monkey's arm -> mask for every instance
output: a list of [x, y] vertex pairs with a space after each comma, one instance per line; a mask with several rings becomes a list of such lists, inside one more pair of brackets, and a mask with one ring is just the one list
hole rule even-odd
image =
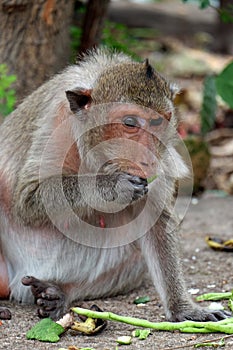
[[81, 216], [86, 214], [92, 208], [100, 211], [103, 210], [112, 203], [114, 205], [126, 205], [139, 198], [147, 193], [147, 184], [146, 180], [140, 178], [129, 174], [120, 172], [111, 175], [105, 174], [98, 174], [97, 176], [85, 175], [55, 176], [50, 177], [40, 182], [39, 181], [29, 182], [25, 185], [23, 181], [16, 186], [13, 202], [13, 215], [18, 218], [26, 225], [35, 226], [47, 225], [51, 220], [56, 223], [56, 219], [60, 216], [68, 218], [71, 213], [79, 213]]

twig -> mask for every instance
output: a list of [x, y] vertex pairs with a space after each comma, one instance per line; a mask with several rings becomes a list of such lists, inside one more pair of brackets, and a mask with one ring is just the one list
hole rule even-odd
[[[182, 345], [175, 347], [170, 347], [159, 349], [162, 350], [174, 350], [186, 348], [193, 347], [199, 343], [197, 342], [193, 343], [184, 345]], [[214, 338], [210, 340], [206, 340], [202, 341], [202, 343], [206, 343], [220, 341], [222, 339], [226, 340], [225, 339], [233, 337], [233, 335], [231, 334], [229, 335], [228, 335], [220, 337]]]

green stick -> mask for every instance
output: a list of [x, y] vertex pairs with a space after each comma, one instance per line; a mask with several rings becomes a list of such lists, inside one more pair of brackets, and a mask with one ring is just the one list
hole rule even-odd
[[208, 333], [219, 332], [229, 334], [233, 334], [233, 318], [229, 318], [216, 322], [198, 322], [192, 321], [176, 322], [164, 322], [156, 323], [152, 322], [142, 319], [131, 317], [121, 316], [111, 312], [99, 312], [81, 308], [80, 307], [72, 308], [72, 311], [80, 315], [83, 315], [91, 318], [95, 318], [126, 323], [137, 327], [141, 327], [153, 329], [159, 331], [170, 331], [179, 330], [180, 332], [193, 333]]
[[226, 299], [228, 299], [232, 297], [232, 292], [224, 292], [220, 293], [221, 292], [217, 293], [208, 293], [197, 296], [196, 299], [198, 301], [216, 301]]

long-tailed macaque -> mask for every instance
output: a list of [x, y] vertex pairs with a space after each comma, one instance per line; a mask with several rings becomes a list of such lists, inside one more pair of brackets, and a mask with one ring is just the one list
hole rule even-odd
[[[131, 290], [139, 286], [147, 270], [163, 303], [167, 319], [174, 321], [191, 320], [218, 320], [228, 316], [222, 311], [213, 311], [200, 308], [190, 300], [185, 288], [180, 265], [176, 232], [177, 225], [173, 206], [175, 181], [186, 174], [186, 167], [174, 148], [176, 119], [172, 102], [176, 89], [154, 70], [148, 62], [139, 63], [122, 54], [112, 53], [102, 49], [90, 53], [77, 65], [71, 66], [43, 85], [22, 102], [14, 112], [6, 118], [0, 129], [0, 298], [8, 297], [23, 303], [37, 302], [40, 317], [58, 318], [73, 301], [110, 296]], [[10, 311], [5, 308], [0, 308], [1, 318], [10, 318]]]

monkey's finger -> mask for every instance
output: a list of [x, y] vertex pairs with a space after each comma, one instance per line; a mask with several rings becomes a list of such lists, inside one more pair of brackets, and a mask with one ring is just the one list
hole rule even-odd
[[142, 197], [148, 193], [148, 188], [146, 187], [136, 186], [134, 187], [133, 200], [134, 200]]
[[46, 311], [52, 311], [56, 309], [57, 307], [57, 301], [50, 301], [40, 298], [36, 301], [36, 303], [37, 305], [43, 308], [40, 308]]
[[136, 192], [140, 194], [140, 193], [143, 194], [144, 194], [144, 189], [145, 189], [143, 185], [136, 185], [138, 186], [134, 186], [134, 192]]
[[40, 298], [36, 300], [36, 304], [39, 306], [42, 306], [43, 308], [48, 307], [54, 308], [57, 307], [57, 300], [47, 300], [43, 298]]
[[54, 286], [54, 287], [52, 286], [47, 288], [42, 292], [41, 296], [42, 298], [50, 301], [57, 300], [61, 299], [61, 293], [59, 293], [59, 290]]
[[41, 318], [46, 318], [50, 316], [50, 313], [49, 312], [42, 309], [38, 309], [37, 312], [38, 316]]
[[135, 194], [140, 196], [141, 194], [141, 196], [147, 193], [146, 189], [144, 187], [140, 187], [136, 186], [138, 187], [134, 187], [134, 194]]
[[142, 178], [135, 175], [126, 174], [127, 181], [128, 179], [130, 182], [135, 184], [136, 185], [142, 185], [146, 186], [147, 184], [147, 179]]

